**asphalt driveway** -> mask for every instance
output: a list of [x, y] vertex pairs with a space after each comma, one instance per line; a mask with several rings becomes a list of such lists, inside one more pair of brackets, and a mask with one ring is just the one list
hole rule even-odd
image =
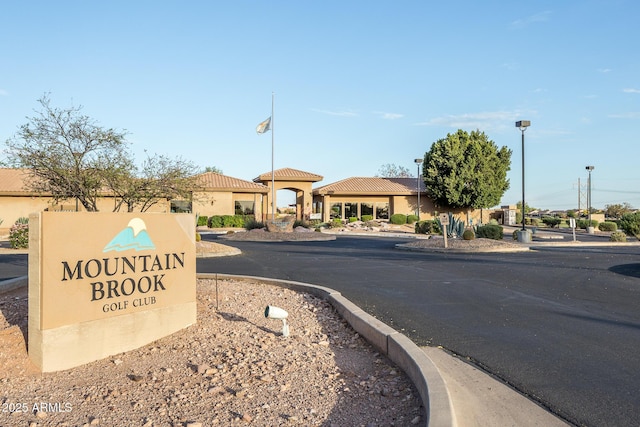
[[638, 247], [556, 248], [525, 253], [493, 254], [410, 253], [393, 249], [400, 239], [340, 237], [336, 241], [275, 243], [225, 242], [242, 250], [241, 256], [198, 260], [198, 271], [253, 275], [302, 281], [334, 288], [365, 310], [407, 335], [419, 345], [442, 346], [499, 378], [571, 423], [590, 426], [640, 426], [640, 406], [636, 404], [640, 389], [640, 371], [637, 354], [640, 347], [640, 260]]

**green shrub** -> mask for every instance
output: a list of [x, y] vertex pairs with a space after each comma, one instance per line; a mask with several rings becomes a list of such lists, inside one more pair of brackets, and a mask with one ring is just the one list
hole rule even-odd
[[[503, 240], [503, 227], [499, 225], [488, 224], [476, 227], [475, 234], [477, 238], [486, 238], [496, 240]], [[514, 241], [518, 238], [514, 231]]]
[[640, 211], [636, 211], [638, 212], [624, 214], [619, 221], [619, 225], [622, 230], [626, 233], [634, 236], [640, 240]]
[[613, 232], [617, 231], [617, 224], [614, 222], [607, 221], [603, 222], [598, 225], [598, 229], [601, 231], [608, 232]]
[[419, 217], [416, 215], [412, 214], [407, 216], [407, 223], [409, 224], [413, 224], [419, 220]]
[[362, 215], [362, 218], [361, 218], [363, 222], [365, 222], [372, 221], [373, 219], [373, 215]]
[[590, 226], [594, 228], [598, 226], [598, 221], [596, 220], [591, 220], [589, 223], [589, 219], [581, 219], [577, 221], [577, 228], [584, 229], [588, 229], [586, 228]]
[[474, 240], [476, 236], [475, 235], [474, 231], [471, 229], [466, 229], [463, 233], [462, 237], [463, 237], [464, 240]]
[[29, 231], [28, 218], [19, 218], [10, 229], [9, 236], [9, 243], [11, 248], [18, 249], [24, 249], [28, 248], [29, 242]]
[[512, 239], [515, 241], [519, 240], [518, 239], [518, 231], [520, 230], [514, 230], [512, 234]]
[[195, 237], [195, 241], [198, 242], [202, 241], [201, 240], [201, 235], [200, 233], [196, 233]]
[[265, 223], [258, 221], [254, 218], [250, 218], [245, 221], [244, 226], [245, 229], [248, 230], [256, 229], [260, 229], [265, 227]]
[[343, 223], [341, 219], [339, 218], [335, 218], [329, 223], [328, 224], [329, 228], [341, 228], [343, 227]]
[[609, 240], [613, 242], [626, 242], [627, 238], [625, 233], [621, 231], [615, 231], [611, 233], [610, 238]]
[[437, 234], [441, 232], [440, 228], [437, 221], [433, 220], [426, 220], [422, 221], [415, 222], [415, 234]]
[[197, 219], [197, 226], [206, 226], [208, 222], [208, 217], [206, 216], [198, 216]]
[[407, 223], [407, 215], [403, 214], [392, 214], [389, 220], [392, 224], [398, 225], [402, 225]]
[[208, 222], [207, 224], [209, 228], [222, 228], [222, 217], [220, 216], [212, 216], [208, 218]]
[[543, 219], [542, 217], [542, 222], [546, 225], [552, 228], [559, 226], [562, 221], [562, 219], [561, 218], [553, 217], [544, 217]]
[[229, 228], [227, 227], [236, 228], [243, 228], [246, 220], [253, 218], [253, 216], [233, 215], [216, 215], [208, 218], [208, 222], [207, 224], [209, 228]]
[[310, 228], [319, 227], [322, 223], [322, 221], [318, 219], [311, 219], [313, 220], [303, 221], [304, 224], [306, 224], [305, 227]]
[[357, 222], [358, 220], [358, 218], [356, 217], [349, 217], [348, 220], [349, 223]]

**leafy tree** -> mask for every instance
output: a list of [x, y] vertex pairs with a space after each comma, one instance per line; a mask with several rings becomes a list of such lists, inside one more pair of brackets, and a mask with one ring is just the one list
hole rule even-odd
[[562, 219], [557, 217], [552, 217], [548, 216], [550, 217], [544, 217], [542, 218], [542, 222], [551, 228], [553, 228], [560, 225], [562, 221]]
[[634, 213], [628, 213], [623, 215], [618, 224], [621, 229], [626, 233], [635, 236], [640, 241], [640, 211], [638, 211]]
[[505, 147], [498, 148], [494, 142], [490, 140], [484, 132], [472, 131], [470, 134], [460, 129], [457, 132], [435, 142], [425, 155], [423, 173], [428, 195], [440, 206], [448, 206], [456, 208], [487, 208], [497, 205], [505, 192], [509, 187], [509, 180], [505, 177], [510, 168], [511, 150]]
[[213, 172], [211, 173], [223, 174], [223, 170], [215, 166], [208, 166], [204, 168], [204, 173]]
[[410, 171], [406, 167], [400, 166], [393, 164], [384, 164], [379, 168], [378, 173], [374, 176], [378, 177], [393, 178], [408, 178], [413, 177]]
[[611, 204], [605, 205], [605, 210], [604, 212], [606, 217], [612, 218], [619, 219], [624, 215], [631, 212], [632, 208], [629, 203], [625, 202], [624, 204]]
[[125, 168], [126, 159], [130, 158], [124, 132], [100, 127], [90, 117], [80, 114], [81, 107], [72, 107], [65, 110], [51, 107], [49, 98], [46, 94], [38, 101], [43, 108], [34, 116], [29, 118], [29, 123], [22, 125], [16, 135], [6, 142], [10, 162], [15, 166], [30, 169], [34, 179], [30, 180], [30, 189], [36, 192], [51, 194], [55, 202], [72, 198], [76, 198], [87, 211], [97, 211], [97, 200], [103, 188], [105, 173], [114, 173], [119, 169]]
[[[525, 213], [527, 213], [527, 214], [535, 210], [537, 210], [537, 208], [531, 206], [525, 202]], [[519, 200], [516, 204], [516, 208], [518, 212], [521, 212], [522, 210], [522, 202], [520, 201]]]

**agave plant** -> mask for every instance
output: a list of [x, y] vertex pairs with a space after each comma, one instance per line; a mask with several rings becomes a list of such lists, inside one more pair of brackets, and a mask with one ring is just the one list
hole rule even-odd
[[440, 229], [447, 233], [447, 237], [452, 238], [458, 238], [462, 236], [465, 230], [465, 223], [461, 220], [454, 217], [452, 213], [448, 212], [449, 220], [449, 224], [445, 226], [442, 225], [439, 218], [435, 218], [437, 222], [440, 227]]

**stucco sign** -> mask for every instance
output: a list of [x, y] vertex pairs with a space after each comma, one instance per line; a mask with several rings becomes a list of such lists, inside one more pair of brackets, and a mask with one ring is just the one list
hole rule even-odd
[[[30, 296], [29, 317], [31, 349], [31, 327], [35, 330], [34, 337], [65, 333], [70, 340], [84, 340], [85, 329], [93, 330], [95, 335], [102, 337], [110, 333], [107, 353], [121, 352], [131, 347], [131, 343], [143, 344], [195, 323], [195, 217], [185, 214], [146, 214], [55, 212], [42, 212], [30, 217]], [[144, 332], [126, 329], [136, 324], [148, 330]], [[124, 335], [130, 335], [119, 344], [112, 338]], [[80, 351], [90, 347], [84, 342]], [[76, 335], [82, 329], [82, 338]]]

